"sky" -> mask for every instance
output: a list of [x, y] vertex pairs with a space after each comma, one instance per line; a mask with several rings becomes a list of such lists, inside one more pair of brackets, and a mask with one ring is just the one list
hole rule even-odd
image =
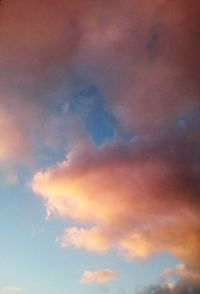
[[200, 75], [200, 0], [59, 0], [0, 0], [0, 252], [0, 293], [57, 294], [196, 294], [200, 293]]

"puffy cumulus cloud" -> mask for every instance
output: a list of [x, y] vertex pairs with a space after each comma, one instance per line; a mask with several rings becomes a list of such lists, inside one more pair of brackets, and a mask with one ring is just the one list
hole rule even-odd
[[117, 272], [113, 271], [109, 269], [102, 269], [104, 270], [90, 271], [84, 271], [84, 272], [81, 278], [80, 282], [84, 284], [96, 283], [97, 284], [103, 284], [115, 279], [116, 279], [117, 275]]
[[[182, 218], [171, 220], [173, 223], [168, 225], [169, 218], [166, 222], [164, 226], [160, 225], [154, 227], [150, 229], [142, 230], [131, 235], [123, 239], [120, 244], [122, 252], [129, 259], [138, 258], [136, 257], [143, 258], [147, 257], [151, 254], [159, 252], [168, 251], [180, 258], [186, 261], [192, 265], [199, 266], [199, 237], [198, 233], [199, 229], [197, 222], [197, 216], [195, 216], [196, 219], [187, 218], [187, 213], [184, 217], [184, 213]], [[174, 239], [170, 240], [170, 237]]]
[[64, 161], [49, 169], [36, 173], [32, 181], [32, 189], [44, 199], [49, 215], [54, 214], [64, 218], [71, 218], [83, 226], [79, 228], [75, 227], [67, 229], [59, 241], [63, 247], [71, 245], [89, 250], [102, 252], [114, 246], [128, 259], [138, 258], [143, 259], [154, 253], [168, 251], [185, 261], [192, 266], [199, 267], [200, 260], [199, 215], [199, 171], [199, 143], [195, 140], [191, 129], [189, 136], [187, 131], [178, 129], [155, 140], [143, 139], [122, 146], [117, 142], [99, 147], [95, 147], [89, 144], [78, 145], [67, 157]]

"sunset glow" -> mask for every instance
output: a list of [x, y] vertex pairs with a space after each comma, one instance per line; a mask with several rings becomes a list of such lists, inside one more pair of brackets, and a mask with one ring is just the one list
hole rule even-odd
[[100, 293], [119, 294], [200, 294], [200, 288], [200, 36], [200, 0], [108, 0], [0, 0], [0, 185], [1, 201], [0, 254], [1, 258], [0, 293], [49, 294], [96, 294]]

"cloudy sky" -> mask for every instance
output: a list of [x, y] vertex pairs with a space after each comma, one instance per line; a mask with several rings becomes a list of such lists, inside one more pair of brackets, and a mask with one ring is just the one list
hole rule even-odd
[[0, 293], [49, 294], [102, 294], [139, 294], [148, 293], [165, 294], [200, 294], [200, 68], [200, 4], [199, 0], [16, 0], [0, 0], [0, 202]]

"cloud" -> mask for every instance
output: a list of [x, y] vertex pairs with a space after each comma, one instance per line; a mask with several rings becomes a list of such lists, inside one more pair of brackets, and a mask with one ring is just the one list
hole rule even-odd
[[199, 43], [198, 32], [200, 9], [198, 0], [194, 0], [190, 3], [186, 0], [167, 1], [163, 0], [157, 0], [153, 3], [148, 3], [144, 0], [140, 1], [120, 0], [107, 3], [97, 0], [93, 1], [89, 0], [83, 1], [77, 0], [73, 3], [63, 0], [59, 1], [59, 6], [52, 0], [47, 5], [45, 1], [15, 1], [9, 2], [5, 1], [1, 3], [0, 33], [1, 37], [1, 43], [0, 54], [1, 58], [0, 85], [1, 101], [5, 101], [15, 109], [18, 103], [25, 106], [19, 109], [20, 114], [30, 116], [23, 110], [32, 107], [32, 116], [38, 117], [40, 112], [45, 113], [44, 109], [47, 104], [53, 108], [59, 99], [79, 85], [78, 80], [97, 84], [104, 94], [106, 103], [122, 121], [128, 128], [144, 130], [164, 125], [176, 116], [199, 105]]
[[114, 247], [128, 259], [143, 259], [154, 253], [169, 251], [192, 266], [199, 266], [200, 259], [199, 218], [199, 159], [199, 142], [193, 140], [193, 130], [189, 128], [189, 130], [175, 129], [157, 139], [143, 139], [124, 145], [116, 142], [99, 147], [88, 144], [79, 145], [68, 155], [66, 160], [44, 171], [37, 172], [32, 181], [32, 190], [40, 195], [44, 201], [50, 215], [57, 215], [63, 218], [70, 218], [77, 222], [81, 227], [68, 228], [59, 240], [62, 247], [73, 245], [78, 248], [101, 252]]
[[198, 294], [200, 290], [200, 288], [198, 287], [196, 287], [190, 284], [181, 283], [177, 283], [176, 285], [172, 287], [169, 283], [169, 285], [156, 285], [148, 287], [140, 291], [138, 291], [134, 294], [152, 294], [150, 293], [159, 294]]
[[[199, 269], [195, 268], [192, 268], [184, 264], [179, 264], [174, 268], [168, 268], [163, 272], [161, 276], [160, 282], [159, 284], [148, 287], [138, 292], [135, 293], [139, 294], [148, 294], [152, 293], [159, 294], [198, 294], [200, 290], [200, 274]], [[168, 279], [173, 279], [173, 282], [169, 282], [170, 280]]]
[[200, 9], [198, 0], [187, 1], [183, 0], [170, 1], [158, 0], [153, 2], [123, 0], [104, 2], [97, 0], [93, 1], [89, 0], [83, 1], [77, 0], [73, 3], [61, 0], [58, 5], [52, 0], [47, 5], [45, 1], [14, 1], [9, 2], [4, 0], [1, 4], [0, 31], [1, 38], [0, 59], [1, 63], [0, 78], [0, 104], [2, 117], [6, 117], [6, 128], [1, 130], [1, 143], [0, 158], [21, 161], [23, 156], [38, 153], [47, 146], [56, 149], [59, 144], [66, 145], [66, 138], [68, 121], [66, 112], [61, 114], [57, 112], [57, 108], [68, 104], [69, 96], [78, 88], [90, 84], [94, 84], [101, 90], [107, 109], [117, 117], [124, 127], [135, 131], [148, 133], [167, 125], [177, 117], [199, 106], [199, 52], [200, 44], [198, 36], [198, 30]]
[[[56, 149], [60, 145], [66, 145], [66, 137], [68, 121], [65, 106], [70, 104], [70, 98], [63, 98], [85, 85], [94, 84], [100, 89], [107, 109], [115, 115], [126, 130], [137, 132], [139, 138], [127, 144], [116, 142], [96, 148], [85, 139], [85, 144], [71, 144], [71, 151], [64, 161], [48, 169], [37, 172], [32, 181], [32, 189], [43, 198], [49, 215], [56, 214], [63, 218], [72, 218], [78, 225], [66, 229], [63, 235], [58, 240], [62, 247], [74, 246], [92, 251], [104, 252], [114, 247], [128, 259], [143, 258], [158, 252], [168, 251], [182, 259], [191, 266], [199, 266], [200, 261], [199, 212], [199, 118], [198, 109], [200, 105], [199, 70], [199, 58], [200, 46], [198, 28], [200, 24], [200, 5], [198, 0], [180, 0], [132, 1], [128, 0], [106, 1], [59, 1], [59, 6], [54, 0], [47, 1], [13, 1], [1, 2], [0, 23], [1, 46], [0, 51], [0, 158], [2, 162], [22, 161], [31, 154], [40, 153], [48, 146]], [[196, 112], [197, 119], [195, 125], [188, 125], [187, 116]], [[182, 127], [174, 124], [180, 116], [183, 121]], [[76, 143], [80, 138], [74, 133]]]
[[6, 108], [2, 108], [0, 104], [0, 160], [1, 162], [10, 161], [27, 160], [30, 156], [30, 150], [31, 148], [28, 141], [23, 128], [21, 126], [19, 122], [16, 118], [14, 114], [10, 113]]
[[3, 286], [5, 287], [0, 287], [0, 293], [11, 292], [22, 292], [22, 288], [21, 288], [14, 286]]
[[195, 285], [199, 285], [200, 287], [200, 274], [199, 270], [195, 268], [191, 268], [184, 264], [179, 264], [174, 268], [169, 268], [165, 270], [161, 276], [161, 282], [163, 282], [167, 281], [168, 278], [174, 278], [179, 280], [183, 280]]
[[84, 272], [81, 278], [80, 282], [84, 284], [96, 283], [97, 284], [103, 284], [115, 279], [116, 279], [117, 275], [117, 272], [115, 272], [109, 269], [101, 269], [103, 270], [93, 271], [84, 271]]
[[89, 23], [82, 39], [82, 48], [78, 62], [82, 62], [91, 76], [95, 76], [94, 72], [97, 71], [101, 77], [106, 98], [108, 104], [124, 125], [131, 129], [147, 132], [158, 129], [166, 125], [178, 115], [182, 115], [189, 110], [199, 106], [200, 102], [199, 97], [199, 53], [200, 43], [197, 37], [199, 24], [200, 8], [198, 0], [193, 0], [190, 4], [187, 0], [165, 1], [160, 0], [153, 3], [144, 1], [130, 1], [119, 1], [105, 5], [94, 12], [92, 19]]
[[61, 0], [58, 6], [54, 1], [50, 0], [48, 4], [44, 1], [32, 0], [28, 3], [24, 0], [14, 2], [1, 1], [0, 24], [0, 37], [1, 35], [0, 60], [1, 65], [0, 74], [0, 138], [1, 147], [0, 150], [0, 160], [4, 161], [3, 165], [14, 162], [22, 163], [27, 160], [27, 156], [33, 158], [41, 157], [41, 150], [47, 147], [54, 150], [62, 143], [66, 145], [66, 128], [68, 119], [66, 113], [57, 110], [63, 105], [67, 103], [63, 97], [67, 90], [69, 65], [72, 61], [72, 57], [79, 48], [78, 44], [82, 33], [82, 28], [81, 24], [88, 10], [82, 9], [93, 1], [76, 1], [73, 4], [68, 1]]
[[137, 294], [148, 294], [152, 293], [159, 294], [198, 294], [200, 290], [200, 273], [198, 268], [192, 268], [188, 266], [185, 264], [179, 264], [174, 268], [167, 268], [162, 274], [160, 279], [160, 283], [156, 285], [150, 286], [146, 288], [139, 291], [136, 291]]
[[71, 227], [73, 228], [66, 229], [62, 237], [58, 239], [59, 244], [63, 247], [73, 246], [77, 248], [84, 248], [90, 251], [99, 252], [103, 252], [107, 251], [110, 246], [110, 242], [105, 237], [103, 233], [102, 235], [98, 228], [92, 228], [88, 230], [82, 228], [78, 229], [77, 227]]

